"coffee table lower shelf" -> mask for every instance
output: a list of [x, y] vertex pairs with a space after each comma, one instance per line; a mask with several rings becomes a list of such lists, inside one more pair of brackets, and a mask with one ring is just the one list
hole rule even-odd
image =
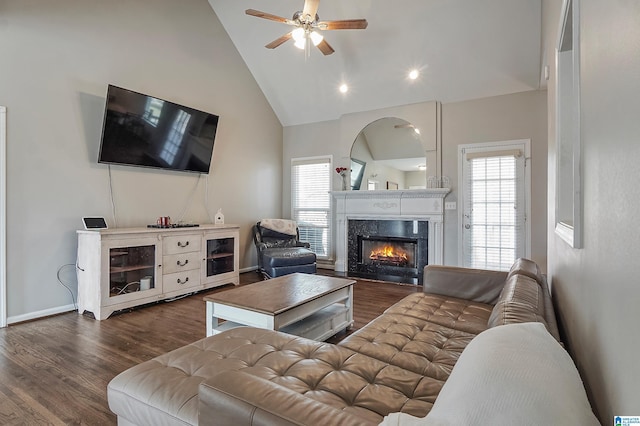
[[353, 325], [353, 292], [354, 280], [311, 274], [295, 273], [240, 287], [203, 297], [206, 304], [206, 335], [210, 336], [240, 325], [280, 331], [315, 340], [325, 340], [340, 331]]
[[[353, 322], [349, 317], [350, 311], [345, 305], [336, 303], [321, 310], [303, 319], [277, 330], [282, 332], [318, 341], [323, 341], [343, 330], [352, 326]], [[211, 335], [219, 333], [233, 328], [248, 325], [228, 320], [211, 329]]]

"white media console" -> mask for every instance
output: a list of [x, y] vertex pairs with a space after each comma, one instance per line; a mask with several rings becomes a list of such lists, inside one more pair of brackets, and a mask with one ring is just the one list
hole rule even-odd
[[94, 230], [78, 230], [78, 311], [81, 315], [86, 311], [92, 312], [97, 320], [107, 319], [113, 312], [226, 284], [239, 284], [239, 225], [202, 225], [198, 227], [180, 228], [129, 228]]

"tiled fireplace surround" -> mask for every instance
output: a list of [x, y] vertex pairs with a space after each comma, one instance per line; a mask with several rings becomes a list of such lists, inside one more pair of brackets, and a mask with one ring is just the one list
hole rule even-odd
[[[358, 226], [351, 226], [352, 231], [361, 227], [362, 221], [414, 221], [412, 226], [417, 233], [415, 237], [421, 239], [425, 239], [425, 232], [427, 240], [427, 264], [443, 264], [443, 234], [444, 198], [451, 190], [438, 188], [436, 189], [389, 190], [375, 191], [338, 191], [332, 192], [333, 202], [334, 222], [336, 233], [336, 256], [334, 269], [338, 272], [343, 272], [349, 274], [349, 255], [353, 258], [354, 254], [350, 253], [349, 242], [349, 221], [358, 221]], [[356, 236], [352, 235], [351, 251], [353, 251], [353, 241]], [[411, 282], [400, 279], [398, 281]]]

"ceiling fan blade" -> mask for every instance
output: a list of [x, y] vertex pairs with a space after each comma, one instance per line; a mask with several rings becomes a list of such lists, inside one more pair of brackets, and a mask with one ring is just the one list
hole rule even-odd
[[316, 16], [319, 4], [319, 0], [305, 0], [304, 7], [303, 6], [302, 16], [307, 16], [307, 15], [311, 17], [311, 21], [314, 21]]
[[292, 33], [290, 32], [286, 34], [264, 46], [269, 49], [274, 49], [287, 41], [292, 38]]
[[351, 20], [346, 20], [324, 21], [318, 22], [318, 28], [325, 30], [332, 30], [355, 29], [366, 29], [368, 25], [367, 19], [349, 19]]
[[274, 21], [282, 23], [291, 24], [295, 24], [290, 20], [286, 18], [271, 14], [252, 9], [248, 9], [244, 12], [248, 15], [257, 17]]
[[320, 51], [325, 55], [331, 55], [333, 52], [334, 54], [334, 49], [323, 39], [317, 46]]

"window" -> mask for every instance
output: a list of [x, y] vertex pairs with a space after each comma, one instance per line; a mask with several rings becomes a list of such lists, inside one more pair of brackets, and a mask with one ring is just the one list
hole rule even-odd
[[161, 158], [171, 165], [175, 163], [175, 158], [183, 142], [184, 137], [191, 115], [183, 110], [179, 110], [172, 124], [171, 128], [163, 146], [160, 156]]
[[528, 141], [514, 141], [501, 143], [466, 145], [460, 147], [460, 168], [462, 172], [462, 185], [461, 232], [462, 266], [482, 269], [509, 270], [516, 258], [528, 255], [528, 228], [527, 224], [528, 182], [525, 171], [526, 159], [528, 155]]
[[148, 97], [146, 103], [145, 107], [145, 111], [143, 115], [143, 119], [153, 126], [156, 127], [159, 121], [160, 114], [161, 114], [164, 103], [164, 101], [156, 98]]
[[332, 161], [332, 157], [292, 158], [292, 168], [291, 172], [292, 186], [291, 202], [292, 206], [292, 219], [297, 222], [300, 232], [300, 240], [311, 243], [311, 248], [319, 258], [328, 258], [329, 253], [331, 229], [331, 200], [330, 200]]

